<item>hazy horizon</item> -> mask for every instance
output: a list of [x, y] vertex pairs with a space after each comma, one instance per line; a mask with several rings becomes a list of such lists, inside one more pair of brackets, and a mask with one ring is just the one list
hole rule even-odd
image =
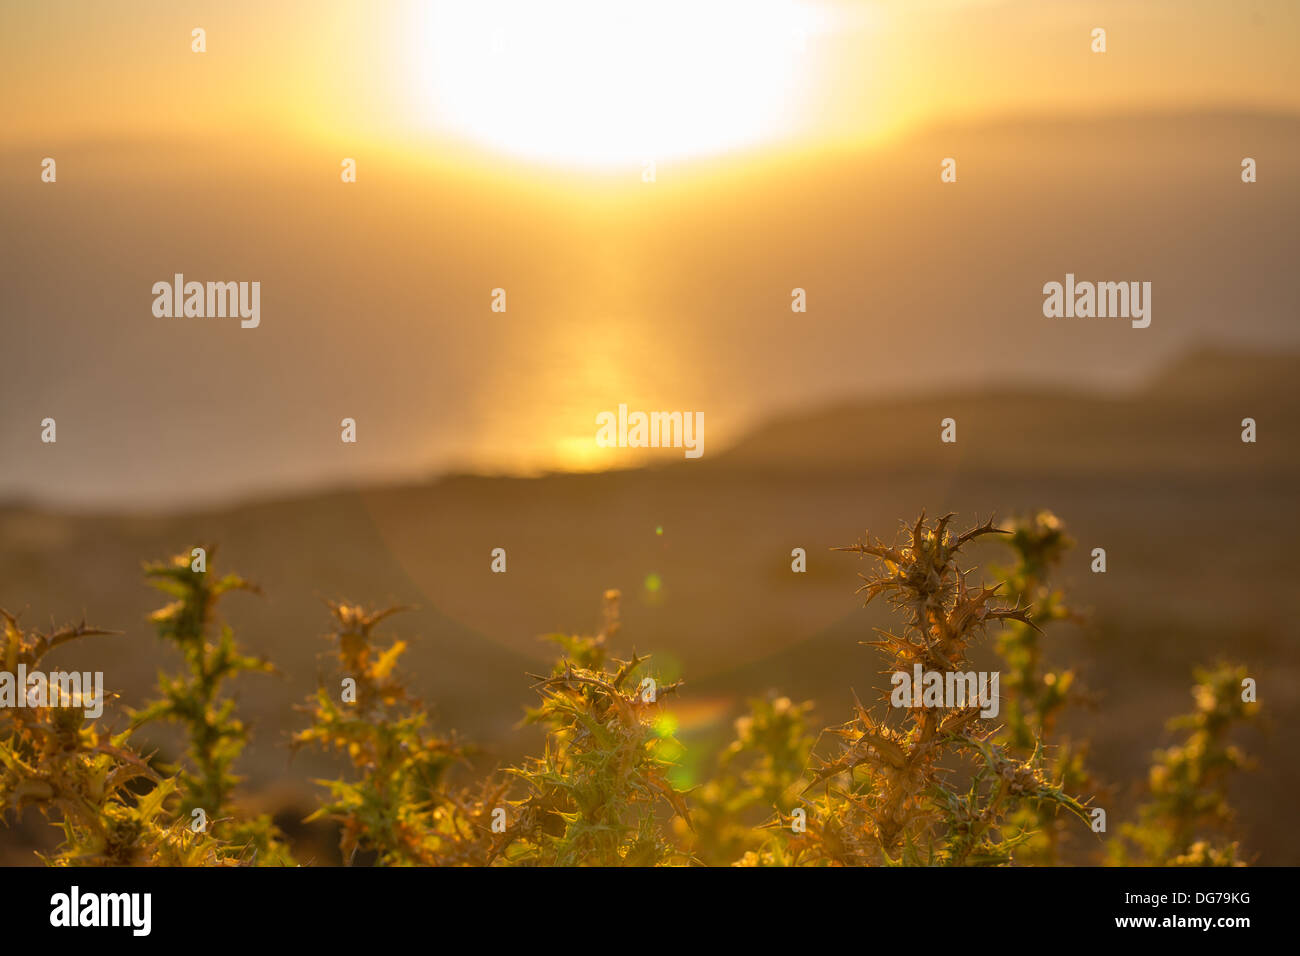
[[[74, 508], [178, 508], [334, 486], [408, 480], [451, 470], [516, 474], [612, 469], [675, 457], [596, 445], [595, 415], [618, 407], [704, 413], [706, 460], [773, 416], [848, 399], [1022, 383], [1122, 390], [1205, 342], [1258, 349], [1300, 348], [1300, 297], [1289, 277], [1300, 250], [1300, 61], [1289, 53], [1300, 9], [1284, 3], [1030, 3], [1019, 0], [668, 2], [649, 9], [579, 0], [539, 9], [522, 2], [398, 3], [363, 12], [344, 4], [145, 4], [128, 23], [96, 3], [72, 0], [0, 12], [8, 121], [0, 135], [7, 227], [0, 239], [6, 374], [0, 378], [0, 497]], [[1152, 326], [1044, 318], [1041, 288], [1069, 275], [1152, 283]], [[259, 282], [261, 323], [154, 316], [152, 287], [179, 274], [194, 282]], [[1240, 182], [1244, 156], [1259, 162], [1258, 182]], [[39, 442], [45, 418], [58, 421], [58, 444]], [[357, 421], [357, 444], [339, 442], [342, 419]], [[956, 158], [957, 182], [939, 181], [944, 158]], [[41, 181], [43, 158], [57, 159], [57, 182]], [[1089, 48], [1096, 27], [1108, 30], [1104, 55]], [[794, 288], [806, 289], [807, 312], [791, 312]], [[508, 291], [508, 312], [491, 311], [496, 288]], [[356, 160], [356, 182], [341, 182], [343, 159]], [[206, 30], [203, 53], [191, 50], [191, 29]]]
[[[206, 496], [140, 497], [76, 500], [44, 498], [39, 492], [0, 494], [0, 508], [31, 508], [74, 515], [168, 516], [278, 503], [306, 497], [352, 492], [374, 492], [425, 484], [447, 478], [538, 478], [589, 473], [541, 463], [531, 467], [495, 467], [450, 459], [444, 462], [379, 474], [354, 476], [333, 474], [296, 483], [238, 486]], [[999, 381], [992, 389], [982, 389], [979, 381], [938, 384], [908, 397], [918, 405], [944, 399], [1013, 394], [1038, 395], [1051, 400], [1106, 399], [1120, 401], [1162, 382], [1164, 374], [1182, 371], [1185, 363], [1208, 358], [1248, 359], [1263, 356], [1300, 359], [1300, 346], [1288, 352], [1261, 352], [1248, 347], [1232, 347], [1208, 339], [1180, 351], [1168, 360], [1158, 360], [1149, 368], [1139, 369], [1125, 381], [1068, 383], [1031, 377]], [[772, 408], [723, 444], [710, 443], [710, 462], [763, 439], [767, 430], [784, 428], [790, 420], [833, 415], [845, 409], [870, 408], [874, 403], [896, 405], [900, 401], [884, 388], [876, 391], [829, 396], [822, 401]], [[628, 459], [607, 469], [613, 471], [677, 465], [683, 458], [677, 449], [623, 450]], [[813, 470], [830, 463], [811, 461], [804, 463]]]
[[[254, 173], [233, 153], [158, 152], [143, 212], [133, 180], [143, 154], [91, 148], [64, 150], [56, 192], [31, 175], [12, 192], [11, 228], [0, 242], [8, 271], [8, 337], [23, 359], [0, 380], [2, 495], [76, 507], [179, 507], [316, 488], [417, 478], [449, 469], [523, 474], [636, 465], [630, 451], [595, 448], [595, 414], [627, 402], [634, 409], [704, 411], [706, 459], [773, 415], [851, 398], [1018, 382], [1122, 390], [1203, 343], [1252, 349], [1300, 348], [1300, 293], [1285, 278], [1300, 252], [1300, 118], [1211, 115], [1086, 119], [929, 130], [893, 145], [810, 157], [778, 157], [742, 175], [675, 176], [667, 166], [654, 184], [605, 184], [597, 189], [482, 186], [475, 177], [396, 157], [366, 159], [355, 193], [338, 186], [327, 163], [310, 182], [291, 179], [297, 161]], [[1042, 285], [1066, 276], [1153, 282], [1153, 324], [1043, 318]], [[151, 286], [179, 271], [196, 281], [260, 280], [262, 324], [246, 330], [235, 320], [155, 318]], [[945, 194], [937, 181], [938, 156], [960, 155], [961, 179]], [[1261, 182], [1243, 187], [1236, 173], [1242, 154], [1261, 162]], [[58, 446], [37, 442], [44, 417], [58, 420]], [[358, 421], [357, 445], [338, 442], [343, 417]], [[4, 153], [0, 166], [12, 178], [30, 158]], [[491, 289], [508, 289], [508, 313], [491, 312]], [[1215, 222], [1214, 231], [1170, 228], [1172, 219]], [[807, 289], [808, 312], [791, 313], [791, 288]]]

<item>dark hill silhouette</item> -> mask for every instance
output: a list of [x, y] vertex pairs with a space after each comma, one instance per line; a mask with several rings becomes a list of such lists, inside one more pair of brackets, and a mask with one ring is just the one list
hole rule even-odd
[[[1008, 388], [925, 395], [909, 399], [863, 400], [812, 413], [787, 416], [757, 429], [710, 463], [719, 467], [805, 470], [810, 462], [822, 470], [906, 470], [941, 468], [997, 473], [1076, 475], [1179, 472], [1190, 481], [1228, 473], [1247, 465], [1259, 477], [1283, 478], [1300, 468], [1300, 388], [1300, 355], [1247, 352], [1204, 348], [1179, 359], [1137, 390], [1068, 393], [1041, 388]], [[1269, 439], [1249, 446], [1240, 442], [1241, 420], [1250, 416]], [[958, 422], [957, 441], [953, 446], [939, 442], [940, 421], [950, 416]]]

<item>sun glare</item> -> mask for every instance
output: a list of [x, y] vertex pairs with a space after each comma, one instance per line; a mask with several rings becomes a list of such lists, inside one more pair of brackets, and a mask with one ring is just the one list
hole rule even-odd
[[793, 0], [550, 0], [468, 0], [422, 5], [410, 41], [419, 76], [415, 108], [437, 129], [483, 146], [532, 159], [583, 166], [607, 166], [717, 153], [787, 136], [802, 125], [811, 109], [813, 58], [810, 41], [823, 25], [817, 6]]

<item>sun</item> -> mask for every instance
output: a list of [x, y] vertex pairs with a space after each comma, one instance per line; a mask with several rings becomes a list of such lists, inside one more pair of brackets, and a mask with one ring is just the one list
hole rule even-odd
[[821, 27], [822, 15], [813, 3], [790, 0], [466, 0], [420, 4], [408, 43], [417, 74], [413, 104], [420, 118], [440, 131], [492, 149], [535, 160], [586, 166], [608, 166], [719, 153], [794, 134], [816, 110], [811, 98], [815, 61], [809, 41]]

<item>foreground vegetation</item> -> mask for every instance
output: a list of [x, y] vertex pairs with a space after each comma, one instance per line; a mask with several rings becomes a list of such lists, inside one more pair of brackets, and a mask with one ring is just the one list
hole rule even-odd
[[[313, 817], [337, 823], [343, 861], [392, 865], [1053, 865], [1071, 858], [1131, 865], [1242, 865], [1244, 853], [1234, 840], [1226, 782], [1249, 762], [1229, 741], [1234, 727], [1257, 716], [1244, 667], [1223, 664], [1196, 672], [1195, 711], [1170, 723], [1183, 742], [1156, 754], [1139, 813], [1111, 828], [1101, 798], [1108, 791], [1087, 769], [1087, 744], [1060, 736], [1059, 715], [1083, 700], [1074, 672], [1050, 662], [1050, 628], [1073, 614], [1049, 578], [1071, 540], [1056, 517], [1044, 512], [998, 527], [990, 520], [958, 534], [947, 517], [918, 520], [890, 544], [869, 536], [843, 550], [866, 562], [861, 592], [890, 603], [898, 626], [867, 643], [893, 673], [970, 673], [969, 648], [987, 639], [999, 657], [1001, 692], [996, 719], [971, 700], [936, 702], [886, 693], [872, 707], [857, 702], [845, 722], [813, 733], [810, 705], [779, 697], [752, 700], [706, 784], [686, 791], [673, 782], [681, 748], [666, 714], [681, 683], [657, 684], [644, 656], [614, 657], [620, 633], [617, 592], [606, 592], [604, 626], [595, 636], [555, 635], [559, 656], [549, 673], [531, 676], [538, 701], [525, 717], [546, 731], [542, 754], [476, 779], [466, 743], [436, 729], [399, 674], [404, 642], [385, 643], [375, 632], [397, 609], [331, 604], [336, 670], [309, 700], [293, 744], [338, 754], [349, 769], [343, 777], [322, 782], [322, 802]], [[295, 865], [290, 845], [268, 817], [242, 811], [234, 769], [249, 736], [226, 689], [232, 679], [274, 667], [243, 652], [216, 610], [225, 594], [255, 588], [237, 575], [218, 576], [206, 566], [212, 556], [197, 550], [145, 568], [147, 579], [171, 599], [151, 619], [184, 660], [181, 674], [159, 676], [159, 699], [130, 714], [127, 729], [111, 735], [72, 698], [0, 710], [0, 810], [8, 820], [35, 806], [61, 831], [62, 843], [43, 859], [51, 865]], [[81, 625], [40, 634], [2, 610], [4, 670], [37, 670], [49, 650], [106, 633]], [[186, 753], [171, 767], [134, 749], [132, 737], [155, 721], [177, 724], [186, 732]], [[991, 583], [973, 583], [962, 549], [985, 538], [1008, 544], [1011, 559]]]

